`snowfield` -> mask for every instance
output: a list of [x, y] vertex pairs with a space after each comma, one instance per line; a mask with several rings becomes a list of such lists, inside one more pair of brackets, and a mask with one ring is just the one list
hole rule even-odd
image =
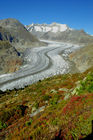
[[71, 28], [70, 28], [65, 24], [54, 23], [50, 24], [32, 24], [34, 23], [31, 24], [27, 26], [25, 26], [27, 29], [28, 30], [31, 32], [33, 31], [38, 32], [44, 32], [42, 33], [51, 32], [55, 33], [59, 32], [63, 32], [67, 30], [67, 29], [72, 30]]
[[0, 75], [0, 90], [2, 90], [4, 91], [8, 89], [21, 88], [27, 85], [29, 85], [45, 78], [60, 74], [69, 73], [70, 69], [70, 64], [64, 58], [68, 56], [68, 54], [75, 50], [76, 49], [77, 49], [81, 46], [75, 45], [74, 45], [67, 43], [61, 43], [57, 42], [47, 41], [49, 44], [48, 46], [44, 47], [38, 47], [30, 49], [26, 49], [26, 51], [24, 53], [24, 59], [26, 62], [26, 64], [21, 67], [20, 70], [16, 71], [15, 73]]

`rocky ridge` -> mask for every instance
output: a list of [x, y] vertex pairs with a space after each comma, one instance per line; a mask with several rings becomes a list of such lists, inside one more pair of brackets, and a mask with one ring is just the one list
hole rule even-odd
[[76, 30], [69, 27], [65, 24], [51, 23], [53, 24], [33, 24], [25, 26], [29, 32], [30, 32], [38, 38], [41, 39], [49, 40], [53, 40], [65, 42], [68, 42], [76, 44], [84, 44], [84, 45], [89, 43], [93, 43], [93, 36], [92, 36], [88, 34], [83, 30]]
[[13, 41], [11, 42], [14, 42], [16, 46], [17, 44], [23, 46], [21, 45], [27, 46], [31, 46], [29, 47], [34, 46], [39, 46], [44, 44], [42, 43], [34, 36], [30, 33], [28, 31], [22, 23], [21, 24], [18, 20], [11, 18], [6, 19], [0, 20], [0, 26], [6, 30], [7, 30], [7, 33], [8, 31], [10, 35], [11, 33], [12, 38], [15, 38], [11, 40]]

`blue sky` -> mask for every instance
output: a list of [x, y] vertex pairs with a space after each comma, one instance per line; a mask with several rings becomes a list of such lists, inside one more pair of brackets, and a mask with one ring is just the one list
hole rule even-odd
[[53, 22], [63, 23], [66, 24], [71, 27], [77, 29], [83, 29], [90, 34], [93, 34], [93, 0], [5, 0], [1, 0], [0, 3], [0, 19], [9, 18], [15, 18], [19, 20], [21, 22], [26, 25], [33, 23], [47, 23], [49, 24]]

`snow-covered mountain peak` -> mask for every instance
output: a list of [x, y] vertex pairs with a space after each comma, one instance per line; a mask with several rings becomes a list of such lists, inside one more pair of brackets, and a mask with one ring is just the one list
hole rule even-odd
[[72, 30], [65, 24], [61, 24], [54, 22], [50, 24], [33, 24], [33, 23], [25, 27], [31, 32], [45, 32], [43, 33], [50, 32], [56, 33], [59, 32], [63, 32], [67, 30]]
[[50, 24], [50, 25], [54, 26], [60, 24], [58, 23], [54, 22]]
[[51, 31], [56, 32], [63, 32], [67, 30], [68, 29], [70, 28], [65, 24], [53, 23], [49, 26], [52, 26], [53, 28], [53, 30]]

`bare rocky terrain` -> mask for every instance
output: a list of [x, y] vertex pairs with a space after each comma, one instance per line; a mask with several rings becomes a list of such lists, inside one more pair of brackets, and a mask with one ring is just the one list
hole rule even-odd
[[19, 52], [7, 41], [0, 41], [0, 74], [13, 72], [19, 69], [20, 66], [22, 65], [23, 61], [21, 57]]

